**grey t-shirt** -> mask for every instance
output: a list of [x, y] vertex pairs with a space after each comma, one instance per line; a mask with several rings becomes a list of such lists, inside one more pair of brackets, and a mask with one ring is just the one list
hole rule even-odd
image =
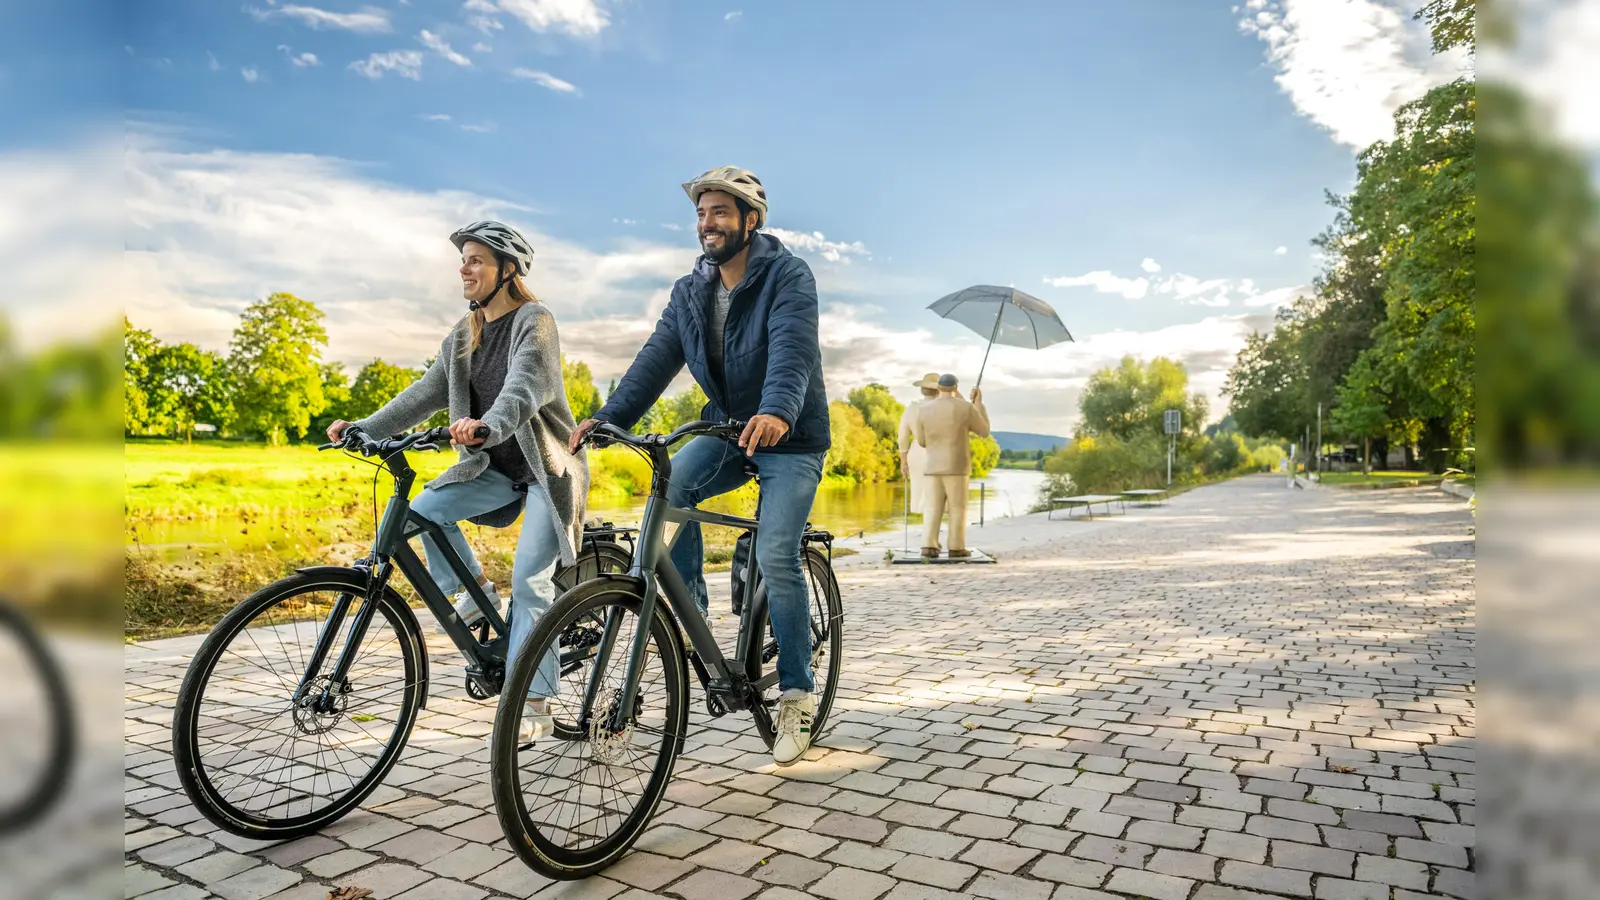
[[[472, 353], [470, 369], [470, 415], [480, 421], [501, 393], [508, 371], [510, 344], [514, 315], [506, 314], [491, 322], [485, 322], [479, 347]], [[491, 466], [516, 483], [529, 483], [535, 479], [523, 453], [513, 437], [487, 450]]]
[[725, 326], [731, 302], [731, 293], [724, 285], [719, 276], [716, 282], [715, 296], [709, 320], [708, 347], [708, 357], [713, 371], [720, 378], [723, 371], [723, 361]]

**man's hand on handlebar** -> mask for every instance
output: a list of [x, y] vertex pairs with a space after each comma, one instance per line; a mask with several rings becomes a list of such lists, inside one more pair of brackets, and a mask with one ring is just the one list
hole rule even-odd
[[760, 449], [778, 444], [789, 431], [789, 425], [779, 417], [765, 414], [752, 417], [747, 423], [739, 439], [739, 446], [746, 451], [747, 457], [751, 457]]

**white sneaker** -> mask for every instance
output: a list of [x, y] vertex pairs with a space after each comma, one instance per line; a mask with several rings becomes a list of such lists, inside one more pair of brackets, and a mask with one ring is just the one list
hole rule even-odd
[[[535, 700], [525, 700], [523, 714], [519, 727], [517, 743], [519, 747], [547, 738], [554, 734], [554, 721], [548, 710], [548, 703], [543, 704], [542, 710], [535, 706]], [[492, 748], [493, 735], [492, 732], [484, 738], [485, 746]]]
[[788, 766], [799, 760], [811, 745], [811, 726], [816, 707], [815, 695], [809, 694], [780, 697], [776, 729], [777, 735], [773, 747], [773, 759], [778, 766]]
[[[453, 596], [455, 612], [465, 626], [469, 628], [475, 625], [485, 617], [483, 613], [466, 588], [463, 588]], [[503, 618], [505, 611], [505, 603], [497, 593], [493, 581], [482, 585], [497, 611]], [[446, 633], [442, 623], [435, 622], [435, 633]]]

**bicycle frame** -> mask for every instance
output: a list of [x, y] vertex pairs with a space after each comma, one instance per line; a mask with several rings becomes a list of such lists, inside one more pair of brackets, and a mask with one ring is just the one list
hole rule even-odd
[[[441, 526], [411, 511], [410, 494], [416, 475], [402, 451], [394, 453], [382, 460], [395, 482], [393, 494], [381, 520], [369, 555], [355, 567], [368, 573], [366, 601], [350, 622], [347, 640], [315, 702], [317, 710], [333, 709], [333, 691], [346, 680], [376, 609], [376, 601], [389, 584], [395, 565], [416, 591], [426, 607], [439, 619], [446, 633], [469, 662], [467, 674], [488, 697], [500, 693], [510, 629], [460, 555], [447, 543]], [[483, 613], [488, 626], [481, 641], [462, 621], [408, 541], [421, 534], [430, 537], [445, 562]], [[317, 680], [347, 615], [354, 595], [341, 593], [323, 627], [293, 699], [299, 704]]]
[[[641, 583], [640, 625], [629, 648], [621, 694], [606, 728], [618, 734], [626, 727], [628, 711], [634, 709], [650, 637], [649, 624], [662, 597], [689, 641], [689, 658], [706, 692], [708, 706], [713, 715], [749, 709], [764, 734], [772, 729], [758, 690], [750, 684], [744, 672], [729, 663], [707, 625], [682, 578], [669, 557], [690, 523], [717, 525], [759, 533], [758, 520], [691, 508], [674, 507], [665, 497], [672, 467], [663, 446], [651, 448], [656, 458], [651, 493], [647, 498], [629, 577]], [[583, 717], [586, 721], [597, 700], [600, 688], [598, 674], [604, 672], [615, 646], [622, 611], [611, 609], [585, 689]], [[742, 661], [764, 618], [754, 606], [756, 558], [750, 554], [744, 583], [745, 601], [733, 659]], [[670, 545], [663, 539], [667, 524], [679, 525]]]

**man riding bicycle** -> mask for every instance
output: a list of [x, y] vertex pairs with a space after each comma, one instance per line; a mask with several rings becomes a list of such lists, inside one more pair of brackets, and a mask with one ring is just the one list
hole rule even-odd
[[[677, 281], [656, 329], [601, 410], [574, 430], [570, 448], [575, 454], [585, 436], [600, 421], [629, 429], [647, 412], [685, 365], [709, 399], [701, 418], [749, 420], [735, 447], [724, 438], [697, 437], [675, 455], [667, 500], [676, 506], [691, 506], [737, 488], [749, 480], [740, 451], [760, 470], [762, 494], [755, 554], [766, 583], [778, 653], [780, 699], [773, 760], [782, 767], [796, 762], [810, 746], [811, 720], [816, 708], [812, 685], [809, 593], [800, 563], [801, 537], [821, 479], [824, 457], [831, 441], [818, 331], [818, 302], [815, 281], [808, 265], [766, 232], [767, 198], [759, 179], [747, 170], [725, 165], [682, 185], [697, 209], [697, 232], [704, 252], [690, 273]], [[672, 561], [704, 613], [708, 606], [699, 523], [689, 523], [673, 549]]]

